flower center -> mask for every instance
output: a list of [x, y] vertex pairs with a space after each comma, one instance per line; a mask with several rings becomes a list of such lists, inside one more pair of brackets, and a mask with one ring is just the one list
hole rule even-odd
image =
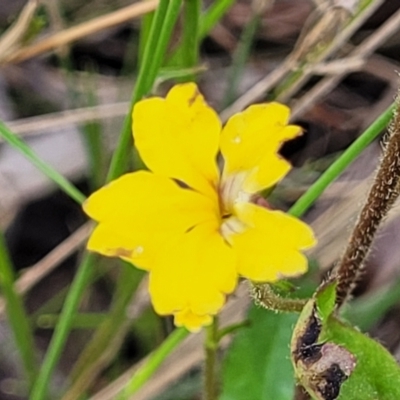
[[241, 233], [242, 232], [246, 229], [246, 225], [235, 216], [230, 216], [229, 218], [225, 218], [222, 223], [220, 229], [220, 233], [229, 244], [232, 244], [231, 237], [235, 234]]
[[244, 183], [247, 176], [247, 172], [239, 172], [241, 173], [232, 174], [228, 176], [222, 178], [222, 180], [219, 191], [220, 205], [221, 215], [224, 217], [228, 217], [234, 214], [234, 205], [241, 202], [249, 202], [252, 195], [243, 189]]

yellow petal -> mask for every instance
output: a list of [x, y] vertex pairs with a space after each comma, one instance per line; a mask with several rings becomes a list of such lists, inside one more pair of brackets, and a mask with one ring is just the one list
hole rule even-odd
[[295, 276], [304, 273], [307, 269], [307, 259], [300, 251], [312, 247], [316, 242], [311, 228], [303, 222], [280, 211], [271, 211], [253, 204], [237, 204], [235, 208], [237, 217], [249, 228], [239, 233], [233, 234], [228, 239], [238, 256], [238, 273], [243, 276], [254, 281], [274, 281], [283, 277]]
[[151, 265], [161, 246], [174, 235], [178, 236], [197, 225], [206, 221], [219, 221], [218, 205], [206, 196], [192, 190], [179, 187], [174, 181], [147, 171], [142, 171], [134, 173], [127, 174], [109, 184], [91, 195], [84, 205], [85, 212], [92, 218], [100, 223], [94, 230], [88, 243], [88, 249], [109, 256], [117, 256], [130, 261], [139, 267], [146, 269], [151, 269]]
[[221, 123], [215, 111], [208, 106], [194, 83], [189, 83], [176, 86], [170, 91], [165, 99], [156, 97], [141, 101], [134, 106], [133, 117], [133, 132], [135, 143], [141, 157], [149, 169], [158, 174], [179, 180], [191, 187], [210, 196], [215, 196], [215, 189], [218, 177], [216, 158], [218, 152]]
[[248, 176], [244, 183], [244, 190], [254, 193], [273, 185], [281, 179], [289, 170], [289, 164], [278, 156], [277, 152], [284, 141], [294, 138], [302, 132], [299, 126], [287, 125], [290, 112], [289, 108], [279, 103], [269, 103], [251, 106], [243, 112], [235, 115], [228, 121], [221, 134], [221, 151], [225, 162], [223, 180], [231, 179], [233, 175], [246, 171]]
[[226, 243], [218, 231], [219, 226], [215, 223], [204, 223], [183, 234], [179, 237], [172, 238], [166, 246], [162, 249], [156, 265], [150, 273], [150, 291], [155, 309], [159, 314], [196, 315], [202, 318], [206, 315], [214, 315], [221, 309], [225, 301], [225, 295], [232, 292], [236, 286], [237, 278], [234, 255], [231, 249]]
[[212, 322], [212, 316], [208, 315], [209, 314], [203, 315], [199, 315], [195, 314], [188, 309], [174, 313], [174, 321], [175, 325], [179, 327], [183, 326], [192, 332], [196, 332], [200, 330], [204, 326], [210, 325]]

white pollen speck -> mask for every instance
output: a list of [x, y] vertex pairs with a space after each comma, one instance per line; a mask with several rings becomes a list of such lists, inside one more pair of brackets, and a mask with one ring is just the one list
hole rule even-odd
[[237, 144], [241, 143], [241, 138], [238, 136], [237, 136], [231, 140], [233, 141], [233, 142]]
[[133, 256], [139, 256], [143, 253], [144, 249], [142, 246], [137, 246], [133, 251]]

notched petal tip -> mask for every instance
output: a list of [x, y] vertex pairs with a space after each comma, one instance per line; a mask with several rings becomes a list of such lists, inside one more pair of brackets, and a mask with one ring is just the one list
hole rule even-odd
[[205, 315], [201, 315], [193, 313], [190, 309], [185, 309], [185, 310], [178, 312], [174, 314], [174, 322], [177, 327], [184, 327], [190, 331], [194, 333], [200, 331], [202, 327], [210, 325], [212, 322], [212, 316], [207, 314]]

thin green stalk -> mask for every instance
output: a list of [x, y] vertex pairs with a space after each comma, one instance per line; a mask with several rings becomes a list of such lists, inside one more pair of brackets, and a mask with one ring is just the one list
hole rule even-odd
[[[105, 179], [106, 167], [106, 158], [105, 149], [102, 137], [102, 129], [99, 121], [92, 121], [85, 124], [81, 130], [82, 135], [86, 145], [86, 151], [88, 156], [90, 167], [90, 172], [89, 176], [90, 178], [91, 188], [93, 191], [101, 187]], [[87, 86], [87, 99], [86, 101], [88, 106], [94, 106], [100, 103], [96, 97], [96, 85], [95, 78], [93, 73], [88, 73]]]
[[81, 203], [85, 200], [85, 196], [73, 185], [65, 178], [49, 165], [41, 160], [39, 156], [18, 136], [8, 129], [4, 122], [0, 121], [0, 136], [10, 145], [18, 151], [52, 181], [56, 183], [59, 187], [62, 190], [72, 198], [79, 203]]
[[115, 292], [111, 309], [107, 317], [95, 333], [75, 364], [70, 376], [72, 383], [67, 392], [63, 397], [63, 400], [78, 398], [90, 385], [97, 373], [101, 371], [108, 359], [104, 357], [104, 353], [108, 353], [107, 350], [117, 346], [116, 351], [130, 325], [128, 322], [126, 309], [131, 302], [138, 285], [145, 272], [133, 268], [131, 264], [123, 263]]
[[32, 387], [37, 371], [37, 366], [35, 354], [35, 348], [32, 330], [21, 298], [15, 291], [14, 286], [15, 279], [13, 267], [7, 250], [3, 234], [0, 230], [0, 287], [6, 301], [6, 309], [7, 317], [11, 327], [15, 342], [21, 357], [23, 366], [26, 374], [29, 387]]
[[218, 325], [218, 318], [215, 316], [211, 325], [206, 328], [206, 339], [204, 345], [205, 355], [204, 378], [204, 400], [217, 400], [218, 396], [218, 386], [216, 368], [217, 370], [217, 353], [219, 344]]
[[248, 60], [253, 42], [254, 37], [261, 20], [261, 16], [258, 12], [254, 12], [250, 22], [245, 26], [238, 45], [234, 53], [231, 67], [229, 73], [230, 79], [228, 79], [229, 84], [225, 93], [221, 108], [224, 109], [234, 101], [237, 96], [237, 91], [238, 85], [243, 73], [246, 63]]
[[102, 131], [100, 122], [93, 121], [85, 124], [82, 128], [82, 135], [84, 139], [86, 144], [87, 154], [89, 159], [90, 169], [90, 186], [93, 191], [101, 187], [103, 182], [104, 182], [105, 160], [104, 148], [102, 138]]
[[206, 11], [203, 16], [201, 20], [199, 36], [200, 40], [204, 39], [211, 30], [220, 20], [230, 7], [234, 4], [235, 0], [221, 0], [217, 1], [214, 1], [210, 7]]
[[94, 264], [97, 257], [93, 254], [86, 254], [78, 269], [67, 296], [62, 310], [60, 316], [59, 322], [55, 328], [50, 344], [44, 359], [37, 379], [31, 392], [30, 400], [44, 400], [47, 396], [52, 373], [58, 361], [72, 325], [74, 317], [82, 295], [87, 285], [90, 281], [94, 268]]
[[151, 30], [153, 23], [155, 12], [150, 12], [142, 17], [141, 22], [140, 35], [139, 39], [138, 54], [138, 65], [142, 65], [144, 60], [144, 56], [147, 44], [148, 43]]
[[[104, 313], [79, 313], [74, 316], [72, 322], [71, 329], [97, 329], [101, 323], [102, 323], [108, 318], [108, 314]], [[60, 319], [60, 314], [41, 314], [36, 320], [36, 326], [42, 329], [53, 329], [58, 323]]]
[[131, 136], [132, 112], [134, 104], [150, 91], [156, 78], [158, 71], [161, 66], [179, 11], [182, 0], [161, 0], [155, 13], [150, 31], [146, 48], [143, 55], [143, 61], [140, 66], [137, 80], [132, 95], [130, 108], [124, 120], [122, 129], [118, 144], [112, 158], [107, 180], [110, 181], [118, 177], [125, 171], [131, 149], [132, 135]]
[[298, 217], [302, 216], [324, 191], [358, 156], [386, 127], [392, 118], [395, 107], [394, 103], [388, 107], [364, 132], [361, 136], [350, 145], [343, 153], [321, 176], [297, 201], [288, 212], [292, 215]]
[[161, 364], [176, 347], [180, 343], [189, 335], [189, 332], [183, 328], [175, 329], [160, 346], [150, 354], [146, 361], [135, 373], [122, 394], [122, 399], [128, 399], [141, 388], [144, 383], [148, 380], [159, 367]]
[[[183, 68], [188, 68], [196, 66], [198, 62], [199, 50], [199, 26], [201, 6], [201, 0], [185, 0], [184, 7], [184, 19], [182, 37], [182, 61], [180, 66]], [[188, 76], [186, 80], [191, 79]]]

